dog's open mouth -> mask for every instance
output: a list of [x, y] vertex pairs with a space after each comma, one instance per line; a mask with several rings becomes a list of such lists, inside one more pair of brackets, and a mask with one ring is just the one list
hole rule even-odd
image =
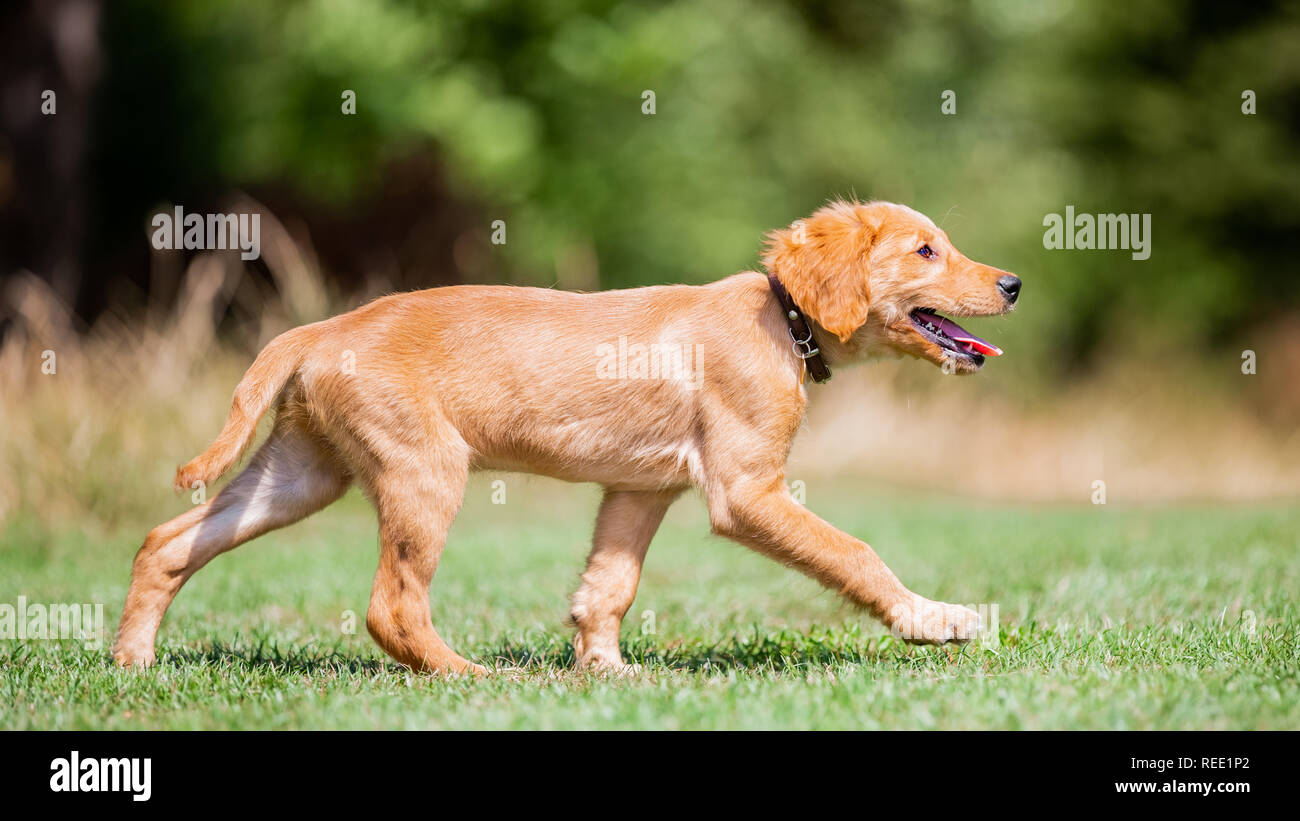
[[936, 313], [932, 308], [916, 308], [910, 314], [911, 321], [921, 335], [947, 350], [977, 362], [982, 362], [985, 355], [992, 356], [1000, 356], [1003, 350], [970, 333], [953, 321]]

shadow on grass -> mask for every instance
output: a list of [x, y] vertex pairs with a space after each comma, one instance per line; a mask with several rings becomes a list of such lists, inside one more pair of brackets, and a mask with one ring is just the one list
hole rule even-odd
[[[651, 669], [688, 672], [797, 672], [847, 664], [874, 664], [898, 658], [902, 645], [886, 636], [866, 637], [844, 633], [779, 631], [765, 634], [756, 630], [752, 634], [727, 636], [716, 641], [683, 639], [660, 642], [644, 636], [620, 643], [625, 661]], [[313, 643], [282, 645], [271, 638], [253, 641], [217, 642], [201, 647], [163, 649], [159, 661], [185, 667], [206, 667], [259, 674], [336, 675], [374, 676], [381, 674], [405, 675], [404, 666], [384, 657], [359, 655], [353, 646], [324, 646]], [[576, 660], [570, 636], [540, 631], [520, 637], [507, 636], [497, 644], [464, 648], [468, 658], [500, 671], [514, 670], [525, 673], [573, 672]]]
[[405, 669], [396, 663], [373, 657], [358, 656], [352, 648], [326, 647], [312, 643], [284, 646], [274, 641], [261, 641], [253, 643], [228, 644], [224, 642], [215, 642], [208, 647], [169, 649], [159, 653], [159, 662], [182, 666], [204, 666], [227, 669], [236, 668], [245, 671], [280, 675], [289, 674], [314, 675], [337, 674], [370, 675], [401, 672]]
[[[689, 672], [763, 671], [770, 672], [795, 672], [846, 664], [872, 664], [896, 658], [901, 644], [887, 637], [865, 637], [848, 634], [779, 632], [765, 634], [756, 631], [749, 635], [732, 635], [713, 642], [698, 640], [675, 640], [662, 643], [643, 638], [621, 642], [620, 649], [626, 662], [644, 667]], [[479, 660], [491, 666], [516, 668], [525, 672], [571, 670], [575, 663], [575, 654], [568, 638], [546, 634], [518, 641], [510, 639], [481, 653]]]

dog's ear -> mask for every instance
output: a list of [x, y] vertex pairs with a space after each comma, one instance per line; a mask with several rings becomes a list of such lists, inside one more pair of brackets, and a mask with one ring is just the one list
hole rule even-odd
[[810, 217], [770, 233], [762, 261], [768, 271], [778, 277], [800, 309], [828, 331], [845, 341], [865, 323], [869, 312], [870, 294], [868, 271], [868, 255], [878, 231], [868, 207], [858, 203], [837, 202], [819, 210]]

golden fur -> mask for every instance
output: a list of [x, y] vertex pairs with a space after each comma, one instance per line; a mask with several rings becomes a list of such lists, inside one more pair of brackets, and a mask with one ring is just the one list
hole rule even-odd
[[[806, 404], [803, 362], [794, 355], [785, 319], [762, 274], [747, 271], [704, 286], [666, 286], [586, 294], [506, 286], [457, 286], [386, 296], [346, 314], [289, 331], [265, 347], [238, 386], [225, 427], [210, 448], [176, 473], [177, 489], [213, 482], [238, 461], [265, 410], [277, 406], [274, 429], [243, 471], [213, 499], [150, 531], [137, 557], [113, 656], [122, 665], [153, 663], [156, 633], [167, 607], [185, 581], [214, 556], [324, 508], [357, 482], [378, 511], [381, 553], [366, 623], [374, 639], [395, 659], [418, 670], [484, 672], [446, 646], [430, 622], [429, 587], [470, 470], [523, 471], [605, 486], [590, 556], [570, 610], [579, 667], [623, 669], [618, 643], [620, 623], [633, 601], [644, 554], [667, 508], [684, 489], [697, 486], [705, 497], [713, 530], [813, 576], [915, 641], [968, 640], [978, 629], [978, 615], [966, 608], [925, 599], [907, 590], [867, 544], [827, 524], [791, 498], [783, 468]], [[969, 261], [930, 220], [910, 209], [887, 203], [837, 202], [770, 236], [764, 262], [813, 321], [823, 354], [833, 368], [882, 353], [908, 354], [971, 373], [980, 363], [954, 359], [915, 330], [908, 313], [919, 306], [963, 316], [1005, 313], [1012, 305], [996, 288], [1006, 272]], [[939, 257], [925, 260], [916, 250], [927, 242]]]

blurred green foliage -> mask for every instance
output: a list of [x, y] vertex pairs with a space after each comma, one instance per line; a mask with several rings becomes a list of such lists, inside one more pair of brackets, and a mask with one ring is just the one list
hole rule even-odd
[[[152, 121], [162, 136], [103, 171], [103, 186], [129, 188], [132, 173], [210, 188], [286, 185], [310, 199], [341, 207], [363, 202], [388, 164], [419, 152], [436, 155], [451, 192], [492, 219], [506, 218], [510, 235], [496, 272], [501, 281], [554, 285], [557, 262], [581, 248], [598, 263], [600, 287], [707, 281], [757, 264], [762, 235], [838, 195], [904, 201], [934, 217], [970, 257], [1021, 273], [1026, 283], [1023, 309], [998, 338], [1080, 363], [1118, 349], [1154, 352], [1210, 346], [1240, 337], [1256, 320], [1296, 310], [1300, 214], [1300, 5], [1262, 2], [1248, 9], [1206, 0], [1040, 2], [1036, 0], [828, 2], [654, 2], [474, 0], [422, 3], [393, 0], [234, 0], [169, 4], [126, 0], [106, 8], [105, 45], [117, 93], [104, 117], [111, 146], [131, 146]], [[1135, 262], [1126, 251], [1046, 251], [1042, 218], [1069, 205], [1084, 213], [1152, 213], [1153, 254]], [[356, 90], [357, 115], [340, 115], [342, 89]], [[1243, 90], [1257, 93], [1258, 114], [1242, 114]], [[956, 92], [956, 115], [941, 113], [941, 94]], [[645, 89], [656, 93], [656, 113], [641, 112]]]

